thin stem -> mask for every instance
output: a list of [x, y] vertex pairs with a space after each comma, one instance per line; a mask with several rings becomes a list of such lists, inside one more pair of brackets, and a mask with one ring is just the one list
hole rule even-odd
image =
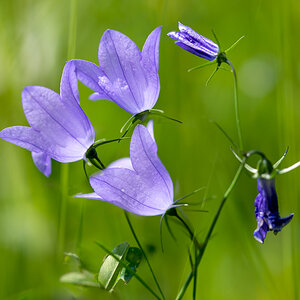
[[106, 140], [102, 141], [102, 140], [93, 144], [93, 147], [96, 148], [102, 145], [113, 142], [119, 141], [123, 139], [128, 139], [126, 138], [116, 138], [118, 139]]
[[[208, 243], [213, 232], [215, 226], [226, 201], [236, 184], [239, 178], [247, 158], [245, 157], [239, 167], [230, 185], [226, 191], [223, 197], [219, 207], [214, 218], [207, 234], [205, 240], [200, 249], [199, 254], [195, 262], [195, 268], [198, 268], [199, 265], [206, 249]], [[193, 270], [188, 276], [184, 284], [178, 294], [176, 298], [176, 300], [181, 300], [184, 295], [192, 279], [194, 274]]]
[[288, 146], [285, 152], [281, 158], [275, 163], [273, 165], [274, 170], [275, 168], [279, 167], [279, 166], [287, 154], [287, 153], [289, 149], [289, 148]]
[[241, 130], [239, 112], [238, 93], [238, 89], [237, 78], [235, 70], [231, 62], [227, 59], [226, 58], [226, 63], [230, 66], [233, 74], [234, 80], [234, 98], [235, 112], [236, 124], [238, 133], [239, 147], [240, 149], [238, 150], [242, 151], [243, 149], [243, 143]]
[[197, 263], [198, 250], [200, 249], [200, 245], [194, 233], [190, 227], [188, 225], [184, 219], [179, 216], [176, 210], [175, 209], [175, 213], [173, 214], [184, 226], [187, 230], [194, 245], [194, 251], [195, 263], [191, 273], [192, 273], [192, 277], [194, 278], [193, 291], [193, 300], [197, 299], [196, 298], [197, 282], [197, 267], [196, 263]]
[[210, 62], [212, 61], [206, 63], [196, 66], [197, 67], [193, 67], [189, 69], [188, 68], [188, 72], [190, 72], [194, 70], [202, 68], [207, 66], [212, 65], [218, 63], [215, 61]]
[[77, 253], [80, 258], [81, 252], [81, 245], [83, 233], [83, 223], [85, 212], [85, 199], [81, 199], [80, 208], [80, 220], [79, 227], [78, 231], [76, 244], [77, 252]]
[[[61, 190], [61, 200], [59, 216], [58, 233], [58, 255], [63, 254], [65, 234], [66, 212], [67, 202], [68, 190], [69, 168], [68, 164], [62, 164], [61, 167], [61, 178], [60, 182]], [[77, 10], [77, 0], [70, 0], [70, 15], [69, 28], [68, 51], [68, 60], [72, 59], [75, 55], [76, 44]]]
[[224, 51], [226, 54], [231, 50], [236, 47], [236, 45], [246, 36], [241, 36], [237, 41], [232, 44], [229, 48]]
[[[197, 240], [196, 239], [194, 235], [194, 233], [183, 218], [182, 218], [176, 213], [175, 217], [182, 223], [188, 232], [190, 236], [190, 238], [193, 242]], [[197, 247], [199, 246], [197, 241]]]
[[137, 280], [140, 281], [141, 284], [157, 299], [161, 300], [161, 299], [148, 285], [141, 277], [126, 264], [117, 256], [112, 252], [107, 249], [106, 247], [101, 244], [97, 242], [96, 243], [97, 245], [110, 255], [119, 262], [122, 266], [126, 268], [126, 272], [127, 270], [132, 276], [136, 277]]
[[156, 115], [170, 120], [174, 121], [178, 123], [181, 123], [182, 125], [183, 122], [179, 120], [173, 118], [165, 115], [164, 112], [160, 113], [159, 111], [155, 110], [150, 110], [150, 112], [152, 115]]
[[[194, 280], [193, 287], [193, 300], [196, 300], [197, 283], [197, 277], [198, 271], [197, 273], [198, 269], [196, 265], [195, 264], [193, 271], [194, 275], [193, 276]], [[194, 249], [195, 261], [197, 258], [197, 253], [198, 255], [196, 247], [194, 247]]]
[[282, 174], [287, 173], [295, 169], [300, 166], [300, 161], [298, 161], [298, 162], [289, 167], [278, 171], [278, 174]]
[[165, 297], [161, 288], [156, 277], [152, 268], [150, 262], [147, 257], [145, 252], [142, 247], [140, 242], [139, 241], [137, 236], [132, 225], [131, 221], [130, 221], [128, 213], [125, 210], [124, 212], [125, 216], [128, 224], [132, 233], [133, 236], [144, 256], [149, 268], [153, 278], [160, 293], [162, 297], [162, 299], [165, 299]]
[[70, 11], [69, 30], [68, 49], [68, 60], [69, 60], [75, 57], [76, 45], [77, 24], [77, 0], [70, 0]]
[[63, 253], [64, 249], [65, 228], [66, 218], [67, 197], [68, 195], [68, 184], [69, 168], [68, 164], [62, 164], [61, 167], [60, 177], [61, 195], [60, 209], [59, 213], [58, 234], [58, 256], [60, 257], [61, 253]]
[[238, 149], [238, 146], [237, 145], [229, 135], [217, 122], [213, 121], [211, 122], [214, 123], [217, 127], [224, 135], [235, 149]]

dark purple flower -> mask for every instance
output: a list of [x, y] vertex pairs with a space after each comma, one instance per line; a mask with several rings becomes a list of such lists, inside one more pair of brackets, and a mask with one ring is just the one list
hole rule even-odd
[[267, 231], [272, 231], [276, 234], [286, 225], [290, 222], [294, 214], [291, 214], [287, 217], [281, 218], [278, 211], [278, 201], [276, 192], [275, 187], [275, 178], [267, 179], [259, 177], [257, 180], [257, 186], [259, 193], [255, 200], [255, 214], [257, 221], [257, 227], [253, 234], [255, 239], [261, 243], [263, 243], [267, 233]]
[[219, 53], [219, 48], [217, 44], [203, 36], [194, 31], [193, 29], [178, 22], [178, 26], [180, 31], [170, 31], [167, 35], [176, 41], [175, 43], [182, 48], [187, 51], [210, 61], [212, 61], [216, 59]]
[[32, 152], [34, 162], [39, 169], [48, 177], [51, 171], [51, 158], [61, 162], [72, 162], [83, 159], [88, 148], [93, 144], [95, 136], [93, 128], [89, 120], [79, 105], [79, 97], [74, 63], [68, 62], [65, 66], [61, 80], [60, 95], [53, 91], [47, 88], [38, 86], [29, 86], [25, 87], [22, 93], [22, 102], [24, 112], [30, 127], [22, 126], [14, 126], [3, 129], [0, 133], [0, 138], [24, 148]]
[[153, 108], [159, 96], [160, 86], [158, 71], [159, 55], [159, 46], [161, 27], [158, 27], [149, 35], [141, 52], [135, 43], [125, 35], [117, 31], [111, 30], [106, 30], [101, 39], [98, 52], [99, 66], [93, 63], [82, 60], [73, 60], [76, 67], [77, 76], [80, 81], [95, 92], [89, 98], [95, 100], [106, 99], [114, 102], [128, 112], [132, 114], [137, 114]]
[[130, 158], [123, 158], [114, 162], [104, 170], [90, 177], [90, 183], [95, 192], [90, 194], [80, 194], [75, 196], [81, 198], [88, 198], [101, 200], [109, 202], [135, 214], [146, 216], [162, 215], [173, 206], [173, 184], [169, 174], [160, 160], [157, 155], [157, 146], [153, 136], [152, 127], [152, 122], [146, 127], [142, 125], [137, 125], [132, 135], [130, 147]]

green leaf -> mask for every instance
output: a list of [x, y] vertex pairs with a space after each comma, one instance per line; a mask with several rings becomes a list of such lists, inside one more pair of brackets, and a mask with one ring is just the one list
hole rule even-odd
[[[102, 287], [106, 290], [111, 291], [117, 283], [119, 279], [120, 274], [124, 266], [112, 256], [108, 254], [100, 268], [100, 270], [98, 276], [98, 281]], [[112, 252], [115, 256], [119, 258], [119, 260], [125, 263], [126, 263], [126, 255], [129, 248], [129, 244], [125, 242], [120, 244], [113, 249]]]
[[[140, 263], [142, 259], [143, 255], [142, 251], [140, 249], [136, 247], [130, 247], [126, 255], [126, 260], [128, 263], [128, 268], [135, 272]], [[123, 280], [127, 285], [133, 276], [133, 274], [131, 273], [124, 267], [121, 272], [119, 279]]]
[[81, 272], [73, 272], [64, 274], [60, 279], [60, 282], [73, 284], [76, 285], [88, 287], [100, 287], [99, 284], [96, 279], [96, 276], [92, 273], [88, 271], [85, 270]]

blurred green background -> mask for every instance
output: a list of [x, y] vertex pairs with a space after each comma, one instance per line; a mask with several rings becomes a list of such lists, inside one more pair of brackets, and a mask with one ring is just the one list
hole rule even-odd
[[[300, 114], [300, 75], [299, 52], [300, 2], [296, 0], [255, 0], [246, 2], [235, 0], [171, 0], [130, 0], [77, 1], [73, 10], [71, 0], [48, 0], [40, 1], [18, 0], [0, 0], [0, 128], [27, 124], [21, 105], [21, 91], [27, 85], [43, 85], [58, 92], [61, 73], [67, 58], [81, 58], [97, 63], [97, 53], [100, 37], [107, 28], [118, 30], [129, 36], [141, 48], [148, 34], [157, 26], [163, 25], [160, 46], [160, 68], [161, 92], [156, 108], [165, 110], [167, 114], [183, 121], [182, 125], [163, 120], [155, 120], [155, 134], [160, 157], [174, 181], [176, 199], [200, 187], [206, 188], [189, 200], [204, 201], [203, 206], [209, 213], [186, 212], [198, 233], [199, 239], [204, 238], [222, 196], [233, 177], [238, 165], [229, 148], [229, 143], [210, 121], [217, 121], [236, 140], [233, 99], [233, 85], [231, 72], [219, 71], [206, 88], [205, 83], [213, 69], [212, 67], [188, 73], [187, 69], [206, 61], [178, 48], [165, 33], [177, 29], [177, 20], [212, 39], [211, 29], [215, 30], [225, 49], [241, 36], [246, 36], [228, 56], [238, 72], [241, 122], [246, 150], [260, 149], [275, 163], [289, 145], [290, 150], [282, 166], [288, 166], [300, 158], [299, 142]], [[59, 246], [59, 225], [62, 197], [62, 165], [54, 161], [51, 178], [45, 178], [34, 165], [28, 151], [0, 140], [0, 299], [154, 299], [134, 278], [127, 287], [120, 283], [112, 294], [100, 290], [73, 287], [59, 283], [60, 275], [75, 269], [63, 263], [63, 251], [77, 252], [77, 246], [81, 207], [85, 207], [80, 255], [92, 271], [97, 272], [105, 254], [93, 241], [99, 241], [111, 249], [121, 242], [135, 243], [121, 210], [107, 203], [71, 198], [76, 192], [90, 192], [80, 162], [72, 163], [63, 170], [69, 170], [64, 234], [63, 247]], [[272, 233], [268, 234], [263, 246], [252, 237], [256, 224], [254, 213], [254, 200], [257, 193], [255, 181], [244, 171], [236, 188], [227, 202], [200, 266], [198, 278], [198, 299], [299, 299], [300, 261], [300, 220], [299, 189], [300, 169], [276, 179], [281, 216], [295, 212], [292, 222], [275, 237]], [[148, 254], [167, 299], [174, 299], [189, 272], [187, 249], [189, 242], [179, 225], [170, 223], [178, 238], [176, 243], [164, 230], [165, 253], [161, 253], [159, 237], [159, 217], [144, 218], [132, 215], [132, 221], [143, 245], [150, 250]], [[97, 138], [114, 138], [119, 135], [119, 130], [130, 115], [113, 103], [106, 101], [90, 102], [87, 97], [92, 91], [80, 84], [81, 103], [95, 129]], [[110, 144], [98, 150], [105, 164], [129, 154], [129, 142], [123, 142], [116, 145]], [[146, 264], [142, 263], [137, 272], [155, 289]], [[191, 288], [184, 299], [191, 299]]]

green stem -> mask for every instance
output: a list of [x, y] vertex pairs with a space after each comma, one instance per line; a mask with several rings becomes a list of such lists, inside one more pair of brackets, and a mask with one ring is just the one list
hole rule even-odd
[[200, 245], [193, 231], [188, 225], [184, 219], [178, 215], [177, 211], [175, 210], [173, 213], [173, 215], [179, 219], [179, 220], [184, 226], [188, 232], [190, 236], [190, 238], [194, 245], [194, 249], [195, 263], [192, 268], [192, 277], [194, 278], [193, 291], [193, 300], [197, 299], [196, 298], [197, 280], [197, 270], [196, 261], [197, 263], [198, 250], [200, 249]]
[[[219, 207], [214, 218], [207, 234], [204, 242], [200, 249], [199, 255], [198, 256], [195, 262], [195, 268], [198, 268], [199, 265], [206, 249], [208, 243], [213, 232], [215, 226], [226, 201], [236, 184], [240, 176], [242, 170], [246, 161], [247, 157], [245, 157], [239, 167], [230, 185], [226, 191], [223, 197]], [[176, 300], [181, 300], [184, 295], [193, 277], [194, 273], [192, 270], [188, 276], [184, 284], [178, 294], [176, 298]]]
[[61, 188], [61, 199], [59, 216], [58, 233], [58, 255], [60, 256], [62, 252], [63, 254], [64, 248], [65, 227], [66, 219], [66, 209], [67, 205], [68, 187], [68, 181], [69, 171], [68, 164], [65, 164], [61, 165], [61, 171], [60, 176], [61, 176], [60, 180]]
[[239, 111], [238, 94], [238, 89], [237, 78], [235, 70], [231, 62], [227, 59], [226, 58], [226, 63], [230, 66], [233, 74], [234, 80], [234, 96], [235, 114], [236, 124], [238, 133], [239, 147], [240, 149], [238, 150], [242, 151], [243, 149], [243, 143], [241, 130], [240, 121]]
[[[58, 233], [58, 253], [59, 255], [63, 252], [64, 248], [65, 230], [66, 216], [66, 212], [68, 191], [69, 168], [68, 164], [62, 164], [61, 167], [61, 178], [60, 182], [61, 188], [61, 200], [59, 216]], [[69, 60], [75, 56], [76, 42], [76, 31], [77, 9], [77, 0], [70, 0], [70, 15], [69, 30], [68, 51], [67, 55]]]
[[75, 57], [76, 45], [77, 25], [77, 0], [70, 0], [70, 10], [69, 29], [68, 49], [68, 60], [69, 60]]
[[77, 236], [76, 247], [78, 256], [80, 257], [81, 253], [81, 245], [83, 233], [83, 223], [85, 212], [85, 199], [81, 199], [80, 208], [80, 220]]
[[127, 222], [134, 237], [134, 238], [143, 254], [143, 256], [144, 256], [149, 268], [154, 280], [159, 291], [162, 297], [162, 299], [165, 299], [165, 297], [160, 286], [156, 277], [149, 261], [144, 250], [143, 249], [134, 230], [134, 229], [130, 220], [127, 212], [125, 210], [124, 212]]

